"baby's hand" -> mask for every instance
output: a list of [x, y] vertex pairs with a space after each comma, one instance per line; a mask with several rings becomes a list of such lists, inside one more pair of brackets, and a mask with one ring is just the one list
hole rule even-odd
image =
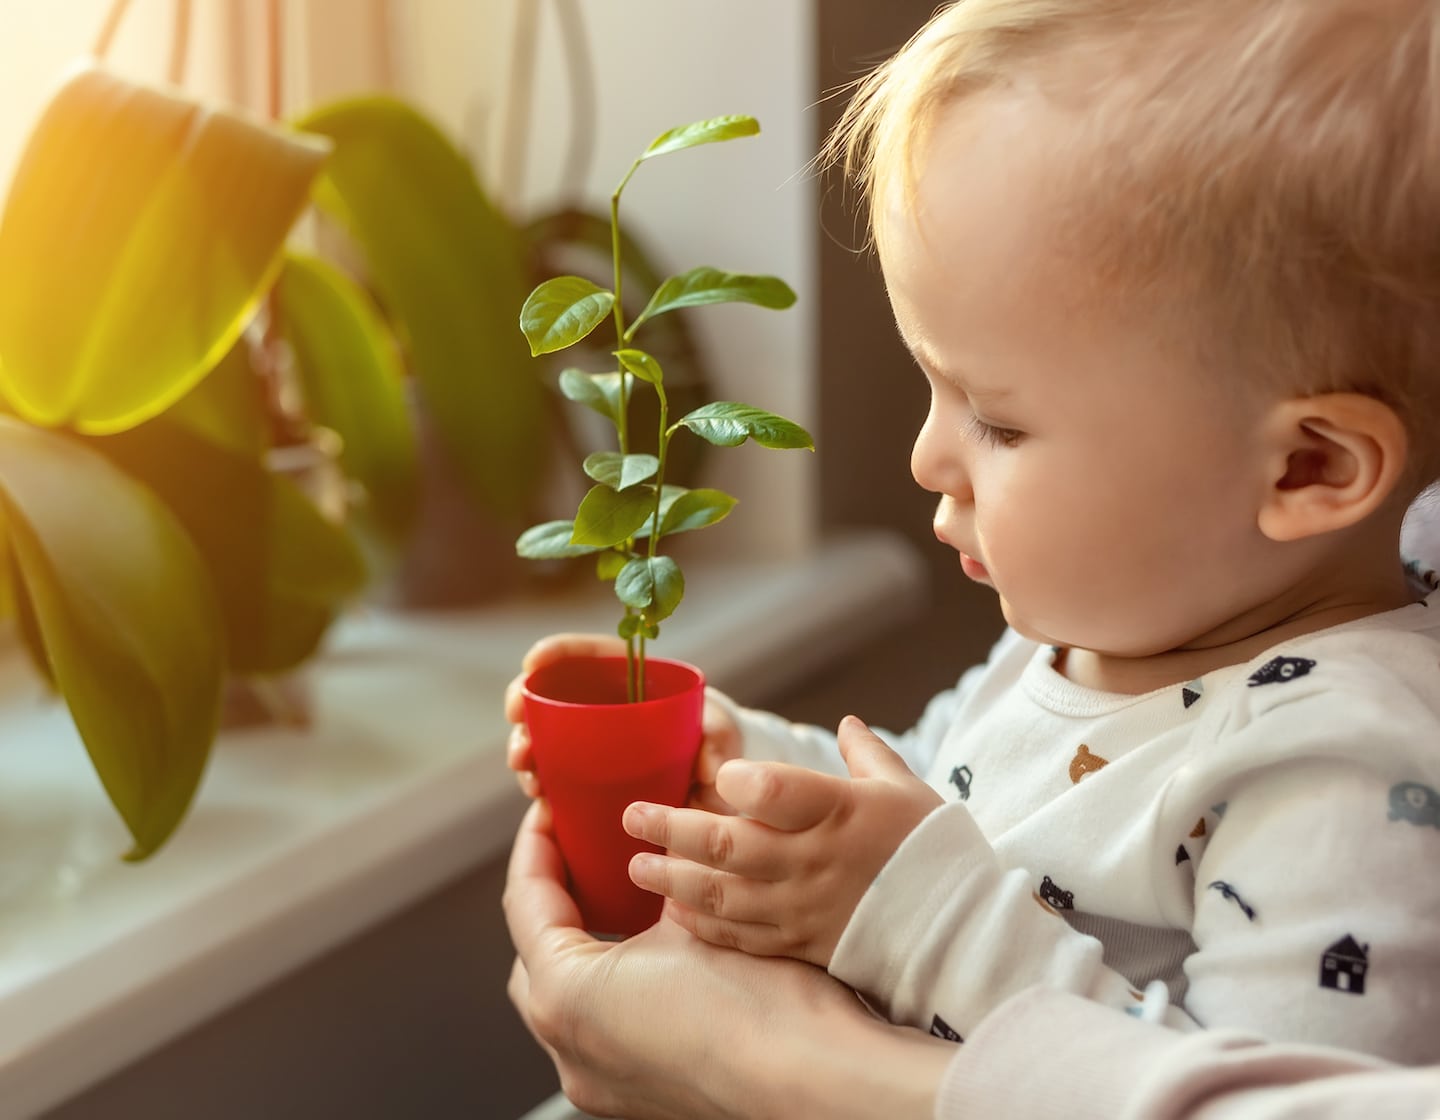
[[[527, 797], [536, 798], [542, 794], [535, 772], [530, 738], [524, 719], [524, 704], [521, 690], [525, 677], [536, 669], [567, 656], [624, 656], [626, 646], [620, 638], [603, 635], [562, 633], [543, 638], [536, 642], [523, 658], [521, 672], [507, 684], [505, 696], [505, 717], [512, 725], [507, 744], [507, 765], [516, 775], [518, 784]], [[689, 804], [718, 813], [733, 812], [715, 792], [716, 774], [723, 762], [741, 755], [740, 730], [722, 707], [706, 702], [702, 716], [702, 743], [697, 757]]]
[[629, 834], [668, 849], [666, 856], [642, 854], [631, 860], [631, 877], [639, 886], [672, 899], [671, 917], [706, 941], [758, 955], [794, 957], [827, 968], [841, 936], [864, 892], [903, 840], [943, 800], [859, 720], [852, 716], [840, 723], [838, 744], [851, 776], [850, 780], [780, 763], [735, 762], [719, 770], [717, 792], [743, 817], [723, 817], [700, 811], [636, 803], [628, 808], [623, 822]]

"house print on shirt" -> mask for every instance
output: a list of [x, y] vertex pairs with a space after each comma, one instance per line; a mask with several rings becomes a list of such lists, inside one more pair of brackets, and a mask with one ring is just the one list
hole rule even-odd
[[1365, 976], [1368, 965], [1368, 945], [1361, 947], [1352, 936], [1348, 935], [1329, 947], [1322, 956], [1319, 981], [1321, 987], [1360, 996], [1364, 992]]

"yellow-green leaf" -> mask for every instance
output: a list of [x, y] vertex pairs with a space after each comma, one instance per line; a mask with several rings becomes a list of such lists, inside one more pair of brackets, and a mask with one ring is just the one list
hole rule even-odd
[[297, 122], [301, 128], [328, 136], [336, 145], [317, 194], [317, 204], [346, 226], [363, 251], [368, 272], [386, 309], [402, 322], [412, 369], [447, 455], [469, 489], [491, 512], [518, 519], [537, 489], [547, 448], [544, 385], [515, 324], [529, 287], [520, 232], [487, 200], [464, 157], [430, 121], [400, 100], [375, 95], [318, 108]]
[[607, 548], [620, 543], [635, 535], [637, 531], [650, 517], [654, 508], [653, 490], [645, 487], [637, 487], [618, 492], [600, 483], [589, 490], [577, 509], [571, 543]]
[[722, 401], [703, 405], [687, 414], [673, 425], [673, 429], [685, 427], [716, 446], [738, 446], [748, 438], [770, 449], [814, 449], [813, 439], [803, 427], [778, 415], [743, 403]]
[[633, 337], [642, 325], [654, 317], [678, 309], [727, 302], [744, 302], [771, 309], [782, 310], [793, 305], [796, 299], [794, 291], [782, 280], [774, 276], [737, 274], [706, 266], [699, 266], [681, 275], [667, 278], [654, 293], [647, 305], [626, 330], [626, 338]]
[[586, 457], [583, 463], [584, 472], [594, 480], [619, 491], [649, 480], [657, 473], [660, 464], [658, 457], [647, 454], [635, 454], [623, 455], [617, 452], [596, 452]]
[[519, 318], [520, 328], [530, 346], [531, 356], [538, 356], [567, 348], [582, 340], [608, 317], [614, 305], [615, 294], [582, 277], [562, 276], [544, 281], [531, 292], [522, 306]]
[[192, 389], [164, 413], [168, 420], [183, 425], [210, 442], [258, 459], [269, 442], [268, 420], [262, 402], [263, 388], [261, 378], [252, 361], [251, 347], [243, 335], [215, 367]]
[[579, 545], [572, 543], [575, 525], [573, 520], [554, 520], [533, 526], [524, 531], [516, 541], [516, 552], [519, 557], [530, 559], [561, 559], [590, 554], [598, 551], [596, 546]]
[[757, 134], [760, 130], [758, 122], [754, 117], [746, 115], [726, 115], [699, 121], [670, 129], [656, 138], [639, 158], [643, 160], [660, 155], [709, 143], [723, 141]]
[[99, 434], [123, 430], [157, 414], [188, 391], [232, 346], [274, 275], [285, 236], [304, 206], [328, 145], [318, 137], [305, 137], [87, 67], [64, 84], [41, 116], [18, 166], [0, 225], [0, 388], [19, 415], [35, 423]]
[[641, 610], [646, 621], [653, 624], [669, 617], [683, 598], [685, 587], [683, 572], [673, 558], [666, 556], [646, 557], [631, 559], [618, 574], [615, 585], [616, 596], [627, 606]]
[[9, 537], [54, 677], [104, 786], [135, 841], [128, 858], [147, 857], [169, 837], [191, 803], [216, 731], [223, 664], [222, 626], [212, 586], [194, 546], [163, 503], [82, 443], [0, 416], [0, 489]]
[[366, 497], [357, 509], [358, 523], [390, 554], [402, 548], [414, 523], [418, 497], [418, 470], [414, 430], [404, 393], [404, 369], [378, 311], [362, 288], [333, 266], [315, 257], [290, 255], [276, 288], [281, 330], [292, 347], [310, 419], [339, 433], [342, 443], [339, 461], [345, 475], [360, 484]]
[[625, 348], [615, 352], [615, 355], [624, 369], [641, 380], [653, 385], [663, 384], [663, 372], [659, 363], [652, 355], [637, 349]]
[[661, 535], [666, 536], [700, 529], [724, 519], [733, 509], [738, 500], [725, 492], [709, 488], [699, 488], [686, 491], [669, 504], [663, 515], [661, 525]]

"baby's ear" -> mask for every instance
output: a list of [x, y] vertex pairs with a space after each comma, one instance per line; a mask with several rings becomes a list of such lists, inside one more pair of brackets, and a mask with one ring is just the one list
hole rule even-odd
[[1408, 439], [1404, 423], [1392, 407], [1374, 398], [1357, 393], [1332, 393], [1281, 401], [1273, 407], [1264, 431], [1271, 447], [1266, 459], [1269, 476], [1258, 522], [1260, 530], [1274, 542], [1292, 541], [1347, 528], [1365, 519], [1390, 500], [1405, 473]]

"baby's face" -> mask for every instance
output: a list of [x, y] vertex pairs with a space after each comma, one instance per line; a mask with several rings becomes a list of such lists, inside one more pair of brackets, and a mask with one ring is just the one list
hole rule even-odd
[[1082, 262], [1057, 250], [1058, 203], [1066, 186], [1045, 154], [1067, 124], [1033, 96], [983, 93], [946, 110], [922, 156], [913, 206], [895, 189], [878, 225], [881, 260], [899, 330], [931, 386], [931, 407], [913, 448], [912, 471], [919, 485], [940, 496], [934, 522], [937, 536], [957, 552], [966, 575], [996, 588], [1009, 624], [1036, 640], [1130, 656], [1156, 653], [1193, 642], [1273, 592], [1277, 573], [1264, 571], [1265, 542], [1255, 522], [1265, 474], [1256, 431], [1263, 413], [1220, 371], [1202, 370], [1160, 323], [1133, 304], [1094, 291]]

